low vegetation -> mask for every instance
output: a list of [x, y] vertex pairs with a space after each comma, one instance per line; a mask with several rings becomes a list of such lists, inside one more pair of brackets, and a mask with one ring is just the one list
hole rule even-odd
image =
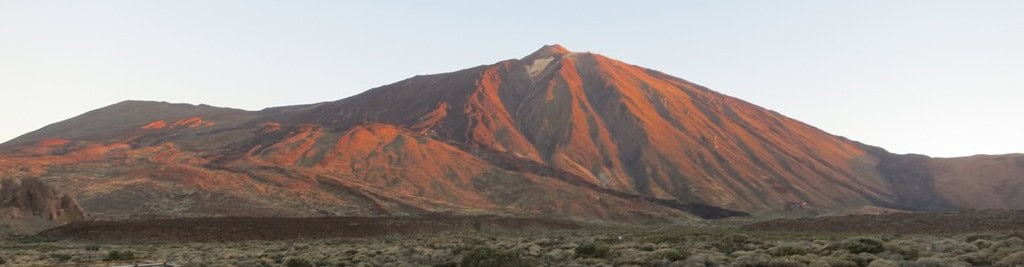
[[471, 250], [465, 254], [460, 262], [459, 266], [466, 267], [519, 267], [532, 266], [537, 264], [531, 264], [526, 260], [519, 256], [518, 253], [487, 247], [479, 247]]
[[589, 242], [578, 246], [574, 249], [576, 257], [589, 258], [604, 258], [608, 256], [609, 251], [608, 247], [600, 244], [596, 244], [592, 242]]
[[102, 260], [105, 261], [122, 261], [131, 260], [135, 259], [135, 255], [134, 252], [130, 251], [123, 251], [113, 250], [108, 252], [107, 256]]
[[874, 238], [862, 237], [857, 237], [848, 240], [844, 242], [843, 247], [845, 249], [851, 253], [856, 254], [866, 253], [871, 254], [876, 254], [885, 251], [882, 241]]
[[823, 232], [765, 231], [740, 229], [737, 222], [724, 221], [717, 224], [652, 228], [617, 226], [588, 226], [577, 229], [518, 229], [514, 231], [478, 230], [470, 225], [463, 231], [400, 234], [371, 237], [281, 240], [141, 242], [131, 241], [78, 241], [25, 238], [0, 240], [0, 263], [15, 266], [76, 265], [108, 265], [120, 262], [171, 262], [184, 266], [285, 266], [289, 267], [330, 266], [625, 266], [846, 266], [850, 267], [927, 266], [1024, 266], [1024, 232], [1013, 230], [964, 233], [922, 233], [910, 234], [855, 232]]
[[288, 267], [314, 267], [314, 264], [311, 263], [307, 260], [300, 258], [290, 258], [285, 262], [285, 266]]

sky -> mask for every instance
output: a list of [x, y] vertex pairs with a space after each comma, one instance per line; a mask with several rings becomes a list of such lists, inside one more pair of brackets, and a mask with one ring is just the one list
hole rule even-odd
[[1024, 1], [488, 1], [0, 1], [0, 143], [38, 128], [124, 100], [153, 100], [258, 110], [266, 107], [332, 101], [416, 75], [448, 72], [526, 55], [546, 44], [558, 43], [575, 52], [590, 51], [673, 75], [764, 107], [838, 135], [901, 153], [916, 153], [944, 157], [1024, 152], [1024, 15]]

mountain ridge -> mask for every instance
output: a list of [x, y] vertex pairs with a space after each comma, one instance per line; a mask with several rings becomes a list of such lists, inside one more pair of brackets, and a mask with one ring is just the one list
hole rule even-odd
[[[452, 212], [557, 216], [630, 222], [628, 206], [642, 211], [641, 220], [686, 220], [697, 206], [714, 211], [696, 216], [713, 218], [713, 214], [760, 214], [784, 212], [798, 202], [819, 210], [839, 210], [870, 206], [916, 210], [945, 210], [980, 207], [1024, 207], [1011, 192], [994, 192], [992, 188], [964, 187], [966, 176], [1008, 186], [1024, 184], [1015, 155], [944, 160], [910, 155], [898, 155], [832, 134], [754, 104], [709, 89], [673, 76], [592, 53], [574, 53], [558, 45], [547, 45], [525, 57], [439, 74], [419, 75], [336, 101], [249, 111], [203, 106], [178, 106], [166, 103], [132, 102], [109, 106], [40, 129], [0, 145], [9, 160], [30, 166], [26, 171], [8, 171], [6, 175], [34, 175], [65, 185], [87, 188], [74, 190], [86, 209], [98, 209], [101, 216], [122, 216], [135, 213], [159, 213], [157, 206], [204, 214], [225, 212], [214, 203], [231, 199], [250, 204], [253, 213], [291, 216]], [[102, 188], [108, 195], [97, 195], [81, 182], [58, 176], [68, 171], [86, 172], [108, 164], [122, 169], [82, 179], [113, 185], [127, 182], [139, 188]], [[108, 198], [133, 197], [155, 207], [108, 208]], [[198, 194], [214, 200], [183, 207], [166, 198], [167, 189], [178, 193], [181, 200], [194, 201], [188, 194]], [[169, 173], [158, 179], [146, 171], [176, 169], [191, 176]], [[1001, 166], [1003, 172], [975, 166]]]

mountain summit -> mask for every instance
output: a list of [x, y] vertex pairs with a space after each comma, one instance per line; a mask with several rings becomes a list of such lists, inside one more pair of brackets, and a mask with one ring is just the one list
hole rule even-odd
[[536, 59], [550, 57], [559, 56], [571, 53], [572, 52], [558, 44], [553, 44], [551, 45], [546, 45], [522, 59], [524, 61], [531, 61]]
[[414, 77], [334, 102], [272, 108], [256, 112], [201, 106], [146, 102], [125, 102], [96, 110], [25, 135], [0, 146], [0, 176], [38, 176], [74, 194], [86, 211], [97, 218], [119, 218], [134, 215], [196, 216], [224, 215], [263, 216], [380, 215], [442, 213], [536, 216], [627, 222], [672, 221], [750, 214], [788, 213], [795, 208], [829, 212], [874, 208], [914, 210], [945, 210], [963, 208], [1023, 208], [1024, 198], [1009, 188], [1024, 188], [1024, 155], [945, 159], [897, 155], [833, 135], [777, 113], [672, 76], [591, 53], [572, 53], [558, 45], [548, 45], [525, 57], [447, 73]]

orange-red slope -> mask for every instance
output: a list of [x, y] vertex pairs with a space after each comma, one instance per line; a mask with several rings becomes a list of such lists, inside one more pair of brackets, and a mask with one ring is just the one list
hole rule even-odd
[[[559, 46], [547, 46], [529, 56], [448, 73], [415, 77], [338, 101], [249, 112], [211, 107], [145, 102], [122, 102], [42, 129], [0, 146], [0, 176], [34, 176], [69, 189], [86, 207], [111, 218], [131, 214], [174, 215], [236, 215], [413, 214], [435, 212], [512, 214], [618, 220], [686, 218], [679, 210], [666, 207], [685, 202], [756, 212], [773, 212], [804, 202], [817, 209], [841, 209], [868, 206], [930, 210], [960, 207], [1024, 208], [1011, 192], [996, 193], [991, 187], [1011, 187], [1021, 181], [1022, 164], [992, 159], [937, 159], [896, 155], [835, 136], [779, 114], [665, 74], [590, 53], [573, 53]], [[976, 197], [994, 193], [1003, 197]]]

